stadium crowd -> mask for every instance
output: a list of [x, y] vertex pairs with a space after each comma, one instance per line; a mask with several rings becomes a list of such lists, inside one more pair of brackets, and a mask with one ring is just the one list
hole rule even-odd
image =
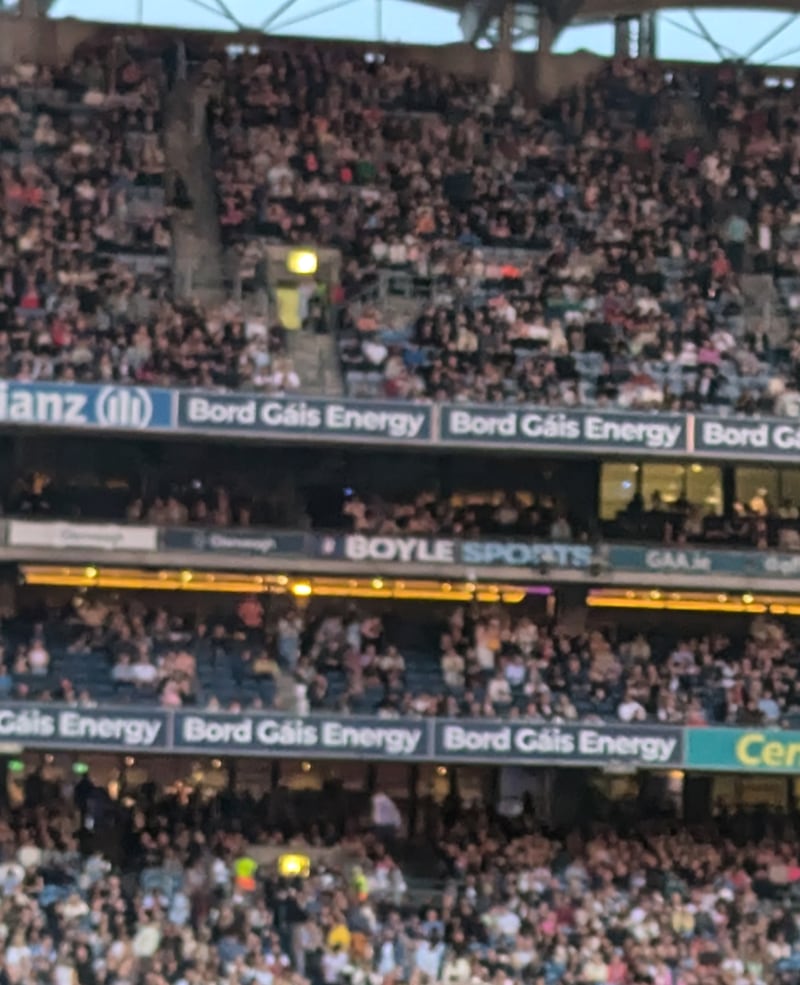
[[629, 503], [610, 522], [585, 517], [551, 493], [482, 491], [458, 492], [446, 498], [427, 491], [394, 500], [346, 489], [338, 516], [327, 507], [324, 516], [317, 515], [301, 495], [282, 496], [269, 487], [256, 492], [243, 476], [233, 484], [207, 484], [201, 478], [183, 482], [161, 481], [155, 488], [128, 486], [118, 480], [112, 488], [95, 484], [83, 488], [79, 482], [59, 480], [41, 470], [24, 474], [8, 483], [6, 495], [0, 498], [0, 512], [14, 518], [123, 521], [166, 527], [190, 526], [339, 531], [378, 536], [475, 537], [525, 538], [544, 542], [597, 542], [603, 539], [666, 543], [678, 545], [721, 545], [800, 551], [800, 510], [788, 496], [776, 505], [762, 488], [746, 501], [735, 499], [725, 514], [712, 513], [680, 496], [670, 503], [656, 490], [647, 503], [640, 494], [632, 493]]
[[[585, 822], [579, 830], [543, 833], [529, 812], [511, 819], [484, 807], [468, 808], [452, 800], [431, 813], [430, 831], [417, 848], [437, 866], [445, 884], [416, 905], [407, 895], [403, 871], [378, 836], [350, 821], [344, 832], [298, 824], [288, 837], [269, 821], [270, 801], [228, 791], [204, 800], [196, 793], [166, 795], [156, 789], [130, 791], [127, 809], [86, 778], [56, 797], [34, 773], [27, 778], [22, 802], [2, 811], [0, 980], [6, 985], [375, 985], [386, 983], [473, 985], [516, 981], [537, 982], [757, 985], [796, 981], [799, 957], [796, 909], [799, 862], [791, 819], [766, 812], [709, 820], [692, 834], [656, 817], [627, 824]], [[304, 876], [281, 877], [276, 862], [279, 847], [317, 859]]]
[[[700, 90], [697, 103], [682, 93], [686, 82], [654, 66], [618, 62], [551, 105], [534, 106], [425, 67], [367, 58], [346, 50], [307, 50], [239, 58], [217, 72], [218, 95], [210, 111], [223, 225], [230, 239], [245, 233], [334, 245], [350, 260], [343, 279], [341, 325], [343, 359], [354, 394], [445, 399], [685, 408], [729, 406], [746, 413], [794, 407], [797, 351], [792, 341], [778, 351], [764, 339], [764, 326], [747, 319], [739, 277], [747, 265], [778, 277], [793, 297], [796, 194], [786, 178], [796, 154], [794, 96], [757, 75], [722, 66], [699, 72], [687, 82]], [[444, 299], [426, 306], [411, 326], [393, 323], [368, 296], [382, 272]]]
[[501, 606], [454, 607], [438, 628], [434, 611], [423, 606], [410, 615], [396, 605], [381, 616], [349, 605], [327, 605], [321, 600], [302, 610], [287, 603], [265, 606], [258, 597], [244, 597], [236, 607], [191, 620], [162, 607], [149, 612], [140, 600], [77, 596], [67, 614], [52, 609], [42, 621], [6, 620], [0, 669], [0, 699], [65, 701], [76, 705], [158, 703], [169, 708], [192, 706], [214, 710], [275, 709], [299, 715], [317, 711], [393, 716], [504, 717], [542, 723], [617, 721], [704, 724], [782, 724], [796, 721], [800, 712], [797, 641], [777, 622], [756, 617], [747, 634], [648, 634], [596, 629], [572, 632], [541, 618]]
[[[794, 95], [726, 67], [695, 77], [709, 150], [698, 136], [674, 139], [687, 108], [679, 87], [654, 68], [617, 64], [585, 88], [538, 109], [426, 69], [326, 48], [206, 63], [223, 230], [232, 242], [247, 234], [337, 246], [348, 263], [335, 295], [343, 359], [353, 393], [655, 408], [730, 407], [741, 412], [795, 412], [800, 339], [777, 349], [747, 317], [739, 276], [749, 268], [777, 277], [791, 307], [800, 290], [794, 174], [800, 153]], [[421, 909], [409, 901], [403, 868], [376, 826], [272, 824], [269, 805], [228, 791], [209, 798], [130, 791], [117, 803], [86, 779], [53, 796], [34, 774], [17, 802], [0, 790], [0, 985], [557, 985], [793, 985], [800, 971], [796, 817], [758, 815], [757, 831], [724, 816], [691, 833], [654, 819], [620, 827], [591, 823], [565, 837], [537, 829], [529, 812], [512, 818], [451, 803], [426, 832], [444, 890]], [[797, 722], [799, 643], [779, 621], [755, 619], [746, 633], [690, 635], [568, 630], [521, 607], [450, 606], [446, 617], [420, 606], [413, 616], [313, 601], [305, 607], [251, 597], [194, 618], [126, 596], [87, 593], [63, 609], [3, 618], [0, 648], [1, 700], [279, 711], [523, 718], [533, 723], [591, 722], [774, 725]], [[93, 55], [57, 73], [22, 65], [0, 77], [0, 284], [0, 378], [293, 389], [281, 325], [255, 333], [233, 305], [213, 313], [175, 303], [170, 283], [169, 181], [162, 142], [164, 63], [121, 46], [113, 64]], [[554, 499], [389, 503], [348, 494], [342, 517], [360, 532], [524, 535], [562, 540], [586, 535]], [[675, 510], [635, 499], [616, 521], [628, 536], [659, 526], [658, 536], [798, 547], [796, 506], [741, 503], [713, 529], [686, 504]], [[180, 488], [126, 503], [126, 519], [161, 524], [258, 522], [258, 505], [223, 488], [193, 493]], [[369, 295], [384, 272], [442, 296], [409, 326], [393, 324]], [[283, 847], [333, 849], [336, 861], [314, 863], [307, 877], [281, 878], [258, 852]], [[31, 516], [59, 515], [52, 489], [39, 477], [15, 491], [12, 512]]]
[[28, 381], [92, 381], [217, 387], [253, 386], [279, 395], [300, 385], [286, 355], [283, 333], [245, 315], [231, 303], [209, 311], [174, 299], [170, 222], [176, 208], [173, 191], [175, 176], [167, 169], [163, 144], [165, 76], [163, 59], [142, 49], [130, 49], [120, 40], [113, 51], [80, 58], [58, 71], [21, 64], [0, 74], [0, 200], [3, 206], [0, 258], [0, 378]]
[[[236, 242], [246, 236], [335, 246], [346, 260], [341, 281], [328, 292], [351, 392], [356, 394], [637, 407], [729, 407], [741, 412], [796, 412], [799, 346], [794, 334], [776, 343], [746, 308], [739, 277], [746, 268], [774, 275], [791, 324], [800, 298], [793, 174], [797, 127], [791, 89], [771, 86], [757, 71], [718, 66], [677, 80], [657, 67], [618, 62], [553, 104], [534, 106], [434, 70], [334, 48], [308, 48], [204, 61], [202, 80], [211, 94], [209, 124], [225, 235]], [[169, 261], [171, 217], [179, 207], [163, 148], [165, 73], [163, 58], [118, 41], [114, 58], [92, 54], [57, 72], [24, 64], [2, 74], [0, 194], [4, 203], [0, 368], [5, 378], [99, 380], [290, 391], [301, 383], [286, 358], [282, 325], [257, 323], [237, 304], [209, 311], [173, 298]], [[418, 318], [400, 322], [369, 297], [384, 274], [430, 285]]]

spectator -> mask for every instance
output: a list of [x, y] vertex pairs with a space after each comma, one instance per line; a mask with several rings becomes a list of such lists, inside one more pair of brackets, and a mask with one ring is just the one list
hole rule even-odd
[[[0, 689], [12, 700], [56, 700], [87, 707], [113, 692], [115, 703], [148, 699], [172, 708], [194, 705], [221, 708], [277, 709], [300, 715], [316, 711], [377, 715], [522, 717], [540, 723], [613, 720], [627, 723], [783, 725], [800, 711], [800, 690], [795, 669], [797, 641], [776, 620], [757, 618], [748, 632], [729, 637], [719, 633], [680, 638], [629, 632], [619, 627], [574, 633], [540, 615], [534, 620], [527, 605], [454, 607], [447, 618], [438, 654], [430, 647], [437, 634], [433, 611], [420, 606], [411, 620], [390, 608], [387, 622], [353, 606], [315, 600], [302, 612], [290, 604], [265, 611], [257, 599], [245, 598], [210, 629], [202, 619], [195, 627], [163, 608], [148, 614], [137, 600], [122, 601], [97, 594], [80, 604], [65, 630], [61, 611], [50, 612], [44, 622], [31, 627], [20, 621], [11, 622], [6, 652], [14, 654], [10, 673], [0, 674]], [[293, 666], [280, 659], [278, 626], [291, 624], [297, 658]], [[34, 674], [29, 660], [36, 647], [48, 654], [47, 667]], [[405, 656], [390, 641], [399, 623], [410, 650]], [[245, 631], [243, 612], [251, 623]]]
[[27, 661], [29, 673], [39, 676], [43, 676], [47, 674], [50, 662], [50, 656], [43, 641], [37, 637], [32, 640], [27, 652]]
[[464, 687], [465, 679], [465, 659], [451, 647], [443, 654], [441, 661], [441, 667], [443, 679], [447, 688], [453, 690], [458, 690]]
[[137, 686], [146, 688], [155, 685], [158, 680], [158, 669], [150, 660], [147, 653], [141, 649], [131, 667], [131, 679]]

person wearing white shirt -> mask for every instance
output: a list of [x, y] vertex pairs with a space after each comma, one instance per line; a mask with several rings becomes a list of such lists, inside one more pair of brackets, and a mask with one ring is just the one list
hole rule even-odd
[[493, 705], [498, 705], [509, 704], [512, 699], [511, 689], [508, 681], [504, 675], [502, 670], [498, 670], [495, 677], [490, 680], [487, 690], [487, 697], [489, 702]]
[[397, 267], [404, 266], [407, 262], [407, 249], [405, 244], [400, 240], [396, 240], [389, 245], [388, 252], [389, 265]]
[[437, 934], [432, 933], [429, 940], [423, 940], [416, 949], [415, 960], [416, 968], [432, 981], [438, 981], [444, 958], [445, 950], [445, 944], [440, 941]]
[[646, 712], [644, 707], [630, 695], [626, 695], [625, 699], [622, 701], [617, 710], [617, 715], [620, 721], [625, 723], [638, 722], [646, 721]]
[[131, 678], [136, 684], [147, 685], [155, 683], [158, 677], [158, 669], [147, 659], [146, 655], [141, 655], [131, 667]]
[[507, 907], [497, 908], [497, 910], [493, 915], [493, 921], [495, 926], [499, 932], [504, 938], [511, 939], [515, 938], [519, 932], [521, 924], [520, 916], [511, 909]]
[[281, 360], [276, 365], [274, 372], [267, 377], [268, 386], [271, 391], [279, 395], [288, 391], [294, 391], [300, 388], [300, 378], [288, 360]]
[[511, 687], [520, 687], [524, 684], [527, 674], [528, 669], [521, 654], [517, 654], [505, 667], [505, 675]]
[[383, 364], [388, 356], [389, 351], [386, 345], [377, 340], [365, 339], [362, 344], [362, 351], [365, 357], [372, 366], [379, 366]]
[[18, 862], [6, 862], [0, 868], [0, 888], [6, 896], [12, 895], [15, 890], [21, 885], [25, 877], [25, 870]]
[[28, 652], [28, 663], [32, 674], [42, 675], [46, 674], [49, 666], [50, 658], [49, 654], [44, 645], [40, 640], [32, 642]]
[[441, 661], [441, 669], [444, 681], [448, 688], [460, 688], [464, 686], [464, 678], [465, 662], [463, 657], [454, 649], [450, 649], [443, 654]]
[[371, 819], [377, 835], [384, 843], [390, 844], [397, 835], [402, 825], [402, 817], [399, 810], [394, 802], [385, 792], [378, 790], [372, 795], [371, 810]]
[[322, 974], [325, 985], [337, 985], [340, 976], [347, 965], [349, 960], [347, 953], [338, 946], [331, 950], [326, 950], [322, 957]]

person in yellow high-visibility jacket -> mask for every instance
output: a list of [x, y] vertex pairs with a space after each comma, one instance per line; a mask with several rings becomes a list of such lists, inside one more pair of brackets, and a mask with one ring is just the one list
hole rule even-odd
[[258, 867], [258, 863], [253, 859], [246, 856], [242, 856], [235, 861], [233, 865], [235, 886], [239, 891], [246, 892], [253, 892], [256, 888], [256, 882], [255, 878]]

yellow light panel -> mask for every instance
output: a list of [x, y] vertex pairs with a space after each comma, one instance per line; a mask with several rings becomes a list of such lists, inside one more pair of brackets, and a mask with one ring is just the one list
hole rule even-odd
[[287, 258], [286, 264], [288, 271], [296, 275], [305, 276], [309, 276], [315, 274], [318, 269], [318, 256], [313, 250], [301, 250], [299, 249], [290, 251]]
[[302, 598], [313, 597], [449, 601], [455, 603], [468, 603], [477, 598], [481, 601], [496, 602], [501, 600], [516, 605], [526, 597], [525, 591], [514, 585], [493, 586], [483, 590], [470, 583], [443, 583], [431, 580], [400, 581], [378, 578], [347, 579], [331, 577], [290, 579], [283, 574], [249, 575], [221, 572], [207, 572], [188, 570], [161, 570], [41, 566], [29, 565], [19, 569], [26, 585], [117, 590], [163, 590], [189, 592], [249, 594], [290, 594]]

